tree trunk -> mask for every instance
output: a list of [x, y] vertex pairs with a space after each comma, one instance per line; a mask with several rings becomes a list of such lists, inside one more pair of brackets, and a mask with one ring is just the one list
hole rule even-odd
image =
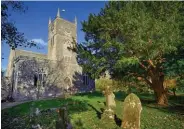
[[168, 104], [167, 91], [165, 88], [164, 90], [163, 83], [162, 81], [155, 81], [157, 82], [153, 82], [152, 85], [155, 95], [155, 96], [157, 103], [158, 104], [163, 106], [167, 106]]
[[176, 97], [176, 92], [175, 94], [176, 89], [175, 88], [171, 89], [173, 90], [174, 97]]
[[155, 93], [157, 104], [165, 106], [169, 105], [168, 104], [167, 94], [165, 90], [161, 90], [163, 91], [156, 91]]

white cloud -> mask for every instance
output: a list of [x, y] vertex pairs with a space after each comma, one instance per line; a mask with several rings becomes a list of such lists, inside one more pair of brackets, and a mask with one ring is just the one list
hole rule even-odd
[[39, 38], [38, 39], [34, 39], [30, 40], [33, 41], [37, 44], [39, 44], [43, 46], [46, 46], [47, 45], [47, 41], [46, 43], [43, 39]]

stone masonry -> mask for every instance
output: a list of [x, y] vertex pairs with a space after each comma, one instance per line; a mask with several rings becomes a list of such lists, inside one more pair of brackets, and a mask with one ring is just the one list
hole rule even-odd
[[13, 86], [12, 88], [11, 94], [16, 101], [28, 100], [44, 98], [51, 97], [55, 97], [62, 96], [66, 92], [74, 93], [79, 92], [86, 92], [94, 90], [95, 86], [94, 80], [89, 78], [84, 77], [82, 69], [78, 64], [76, 58], [76, 53], [68, 48], [73, 47], [73, 44], [76, 43], [77, 37], [77, 22], [76, 17], [74, 23], [63, 19], [60, 16], [59, 8], [56, 18], [52, 22], [49, 18], [48, 31], [48, 54], [46, 55], [40, 53], [36, 53], [29, 51], [21, 50], [15, 49], [17, 50], [11, 50], [9, 58], [9, 61], [6, 74], [7, 77], [11, 78]]

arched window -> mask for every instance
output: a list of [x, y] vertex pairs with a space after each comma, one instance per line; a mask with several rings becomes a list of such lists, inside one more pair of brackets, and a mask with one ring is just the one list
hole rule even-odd
[[85, 85], [89, 85], [89, 78], [87, 74], [83, 74], [83, 84]]
[[[43, 72], [40, 72], [34, 75], [34, 86], [40, 85], [44, 87], [46, 83], [46, 80], [47, 74]], [[39, 84], [38, 85], [38, 83], [39, 83]]]
[[46, 80], [46, 74], [43, 74], [43, 81], [42, 82], [43, 86], [45, 86]]
[[34, 76], [34, 86], [37, 86], [37, 83], [38, 79], [36, 73]]

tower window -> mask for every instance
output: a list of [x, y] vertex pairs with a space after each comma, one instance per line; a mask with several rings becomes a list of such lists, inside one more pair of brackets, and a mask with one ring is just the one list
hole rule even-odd
[[51, 46], [55, 45], [54, 44], [54, 37], [52, 37], [51, 40]]
[[83, 84], [85, 85], [89, 85], [89, 78], [87, 74], [84, 74], [83, 77]]

